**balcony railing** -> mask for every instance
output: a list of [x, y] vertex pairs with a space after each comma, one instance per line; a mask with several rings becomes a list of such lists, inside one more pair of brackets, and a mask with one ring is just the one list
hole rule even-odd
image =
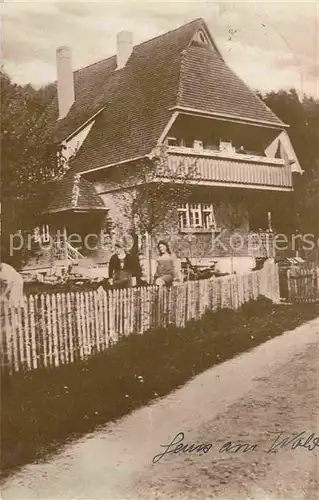
[[187, 180], [195, 182], [199, 184], [224, 185], [233, 185], [258, 188], [262, 189], [285, 190], [292, 190], [292, 178], [291, 167], [282, 159], [236, 154], [231, 155], [223, 152], [203, 150], [199, 152], [189, 148], [171, 147], [168, 148], [168, 177], [170, 172], [176, 178], [186, 176]]

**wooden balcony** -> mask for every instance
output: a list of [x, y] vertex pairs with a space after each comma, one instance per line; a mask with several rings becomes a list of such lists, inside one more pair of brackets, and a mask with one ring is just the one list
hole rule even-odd
[[292, 191], [292, 176], [290, 164], [286, 164], [283, 159], [253, 156], [242, 154], [228, 154], [224, 152], [204, 150], [199, 151], [189, 148], [183, 148], [172, 146], [168, 148], [168, 179], [171, 172], [175, 179], [186, 177], [189, 182], [205, 185], [228, 186], [287, 191]]

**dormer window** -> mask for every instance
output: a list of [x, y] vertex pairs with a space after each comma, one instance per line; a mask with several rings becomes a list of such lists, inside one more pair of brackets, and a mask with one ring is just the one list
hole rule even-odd
[[205, 37], [201, 31], [199, 34], [200, 41], [203, 43], [207, 43], [207, 39], [206, 41]]
[[204, 45], [209, 45], [209, 41], [205, 33], [201, 30], [199, 30], [196, 34], [193, 39], [193, 43], [194, 42]]

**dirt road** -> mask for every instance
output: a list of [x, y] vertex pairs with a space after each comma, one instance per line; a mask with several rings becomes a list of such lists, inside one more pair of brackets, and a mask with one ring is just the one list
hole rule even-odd
[[[208, 370], [171, 395], [137, 411], [78, 442], [68, 445], [60, 455], [45, 463], [31, 465], [7, 480], [2, 489], [4, 499], [131, 499], [167, 499], [280, 500], [313, 500], [319, 496], [319, 422], [318, 418], [319, 384], [318, 342], [319, 338], [319, 318], [268, 342], [243, 355]], [[206, 445], [202, 451], [184, 452], [181, 448], [187, 444]], [[177, 442], [183, 436], [178, 433], [185, 433], [179, 448]], [[158, 460], [155, 464], [151, 461], [156, 455]], [[165, 450], [180, 452], [165, 454]], [[168, 447], [175, 437], [175, 445]]]

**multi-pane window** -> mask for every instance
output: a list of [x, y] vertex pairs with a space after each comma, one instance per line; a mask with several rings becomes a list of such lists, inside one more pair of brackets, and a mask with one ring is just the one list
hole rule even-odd
[[43, 224], [45, 225], [42, 225], [42, 241], [43, 243], [47, 243], [50, 241], [50, 237], [49, 226], [47, 224]]
[[167, 140], [167, 145], [169, 146], [173, 146], [185, 148], [189, 148], [202, 149], [202, 141], [196, 141], [193, 136], [190, 136], [186, 137], [168, 137]]
[[207, 229], [211, 228], [216, 229], [216, 223], [214, 214], [213, 205], [211, 204], [203, 204], [202, 207], [202, 213], [203, 227]]
[[179, 144], [179, 142], [177, 138], [173, 137], [169, 137], [167, 140], [167, 145], [170, 146], [178, 146]]
[[197, 228], [202, 227], [202, 219], [201, 214], [202, 216], [201, 209], [201, 204], [197, 203], [199, 204], [191, 204], [189, 205], [190, 219], [190, 227]]
[[37, 227], [35, 228], [34, 233], [34, 240], [35, 242], [44, 243], [49, 243], [50, 241], [50, 235], [49, 226], [46, 224], [41, 225], [43, 226]]
[[196, 229], [198, 228], [210, 230], [212, 229], [216, 229], [216, 223], [215, 219], [213, 205], [211, 204], [195, 203], [187, 204], [182, 204], [178, 207], [179, 219], [179, 226], [181, 230], [186, 229]]
[[189, 217], [188, 204], [181, 204], [178, 209], [179, 219], [179, 225], [180, 229], [185, 229], [183, 228], [189, 227]]

